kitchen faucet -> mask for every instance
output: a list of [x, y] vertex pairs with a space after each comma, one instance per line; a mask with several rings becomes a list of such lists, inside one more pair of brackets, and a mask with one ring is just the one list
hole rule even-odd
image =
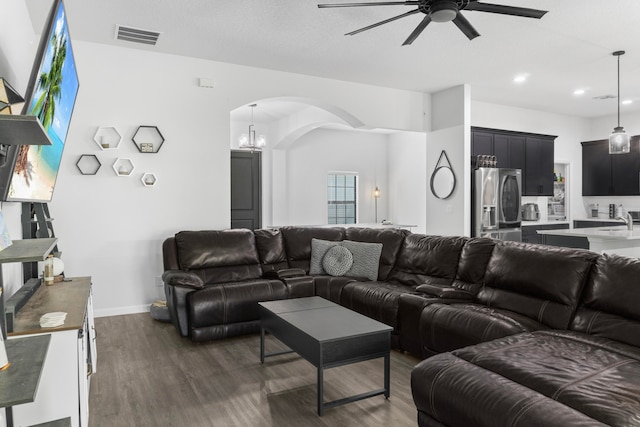
[[634, 230], [633, 229], [633, 219], [630, 213], [628, 212], [623, 216], [621, 215], [616, 218], [617, 219], [621, 220], [627, 225], [627, 229], [630, 231]]

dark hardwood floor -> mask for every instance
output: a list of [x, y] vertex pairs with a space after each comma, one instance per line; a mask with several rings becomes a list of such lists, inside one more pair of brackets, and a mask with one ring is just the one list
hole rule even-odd
[[[180, 336], [172, 325], [153, 320], [148, 313], [96, 318], [98, 359], [97, 364], [98, 372], [92, 376], [90, 394], [90, 427], [121, 426], [252, 426], [417, 426], [417, 413], [411, 396], [410, 371], [420, 359], [392, 350], [391, 365], [391, 396], [388, 400], [380, 396], [326, 410], [324, 417], [318, 417], [316, 410], [316, 369], [294, 353], [270, 358], [262, 366], [259, 361], [259, 334], [203, 343], [194, 343]], [[330, 369], [324, 372], [325, 401], [380, 388], [383, 382], [383, 362], [379, 359]], [[267, 336], [267, 352], [285, 348], [275, 338]]]

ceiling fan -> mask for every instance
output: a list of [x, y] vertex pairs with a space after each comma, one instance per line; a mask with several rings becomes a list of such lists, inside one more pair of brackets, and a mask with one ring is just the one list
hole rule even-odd
[[481, 3], [476, 0], [414, 0], [412, 1], [383, 1], [363, 3], [350, 3], [318, 4], [318, 8], [360, 7], [377, 6], [396, 6], [400, 5], [411, 6], [417, 6], [417, 8], [402, 14], [373, 24], [345, 34], [346, 35], [354, 35], [411, 15], [422, 13], [426, 15], [402, 45], [410, 45], [432, 21], [437, 22], [447, 22], [451, 21], [471, 40], [480, 35], [470, 23], [462, 14], [461, 10], [487, 12], [508, 15], [539, 19], [547, 13], [547, 11], [518, 7], [485, 3]]

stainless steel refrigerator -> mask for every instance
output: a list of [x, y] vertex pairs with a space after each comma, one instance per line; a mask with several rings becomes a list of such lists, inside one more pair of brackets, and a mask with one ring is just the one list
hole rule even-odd
[[472, 222], [473, 236], [488, 237], [512, 241], [521, 241], [521, 193], [522, 186], [520, 169], [492, 168], [481, 167], [474, 171], [474, 181]]

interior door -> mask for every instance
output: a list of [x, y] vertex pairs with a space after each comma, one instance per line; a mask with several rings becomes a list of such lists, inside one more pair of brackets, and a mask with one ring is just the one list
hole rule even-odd
[[231, 151], [231, 228], [245, 228], [253, 230], [261, 227], [261, 152], [257, 151], [253, 152], [247, 151]]

